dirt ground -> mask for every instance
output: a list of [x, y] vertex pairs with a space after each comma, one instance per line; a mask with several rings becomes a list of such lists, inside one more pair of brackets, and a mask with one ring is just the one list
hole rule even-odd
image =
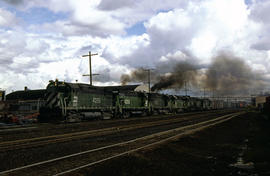
[[270, 121], [268, 117], [255, 112], [249, 112], [249, 113], [214, 127], [212, 127], [200, 132], [154, 148], [139, 152], [102, 163], [90, 168], [84, 169], [77, 173], [73, 173], [70, 175], [93, 175], [106, 176], [110, 175], [125, 176], [147, 176], [152, 175], [169, 176], [173, 175], [178, 176], [223, 176], [236, 175], [263, 176], [270, 175]]

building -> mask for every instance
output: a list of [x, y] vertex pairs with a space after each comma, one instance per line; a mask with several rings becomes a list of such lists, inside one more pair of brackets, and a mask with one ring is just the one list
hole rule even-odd
[[5, 91], [0, 91], [0, 101], [4, 101], [5, 99]]
[[266, 102], [266, 98], [270, 96], [257, 96], [255, 99], [255, 106], [258, 108], [262, 108], [264, 103]]

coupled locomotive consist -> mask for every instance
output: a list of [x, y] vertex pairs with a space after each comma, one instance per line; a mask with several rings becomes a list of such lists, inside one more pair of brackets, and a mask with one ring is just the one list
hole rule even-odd
[[167, 95], [156, 93], [149, 93], [139, 85], [113, 86], [99, 87], [86, 84], [61, 82], [57, 80], [55, 81], [50, 81], [46, 89], [45, 102], [44, 106], [40, 110], [40, 114], [39, 121], [50, 121], [59, 120], [74, 121], [92, 118], [94, 117], [111, 118], [115, 117], [124, 118], [137, 114], [149, 115], [154, 114], [177, 113], [185, 111], [197, 111], [215, 109], [214, 102], [208, 99], [198, 98], [193, 98], [186, 96]]
[[100, 118], [104, 119], [108, 118], [127, 118], [133, 115], [144, 115], [159, 114], [174, 113], [220, 109], [238, 107], [236, 103], [220, 100], [211, 100], [207, 98], [201, 98], [185, 96], [167, 95], [153, 92], [151, 93], [148, 92], [147, 86], [143, 85], [108, 86], [92, 86], [88, 84], [63, 82], [56, 80], [54, 81], [50, 81], [46, 88], [47, 89], [35, 90], [27, 90], [13, 92], [5, 96], [6, 101], [0, 101], [0, 119], [10, 118], [17, 117], [14, 119], [37, 119], [41, 122], [56, 121], [65, 121], [69, 122], [78, 121], [96, 118]]
[[[110, 118], [113, 117], [121, 117], [125, 118], [137, 113], [148, 113], [150, 105], [148, 99], [149, 99], [148, 94], [136, 90], [141, 86], [137, 85], [117, 86], [109, 86], [103, 87], [91, 86], [87, 84], [61, 82], [56, 80], [57, 81], [50, 81], [47, 87], [47, 92], [45, 97], [46, 101], [45, 105], [40, 111], [40, 121], [60, 120], [75, 121], [79, 119], [86, 119], [96, 117]], [[165, 102], [160, 101], [156, 100], [155, 103], [156, 106], [163, 106]]]

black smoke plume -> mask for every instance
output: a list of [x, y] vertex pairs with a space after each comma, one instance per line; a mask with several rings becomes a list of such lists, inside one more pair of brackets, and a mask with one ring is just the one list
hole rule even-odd
[[172, 71], [169, 73], [161, 75], [156, 78], [157, 82], [155, 83], [151, 89], [151, 91], [157, 91], [167, 89], [175, 89], [177, 90], [182, 88], [185, 84], [186, 83], [191, 83], [192, 85], [196, 85], [197, 81], [196, 79], [197, 71], [198, 68], [195, 66], [189, 63], [185, 62], [179, 62], [174, 66]]
[[206, 78], [204, 82], [204, 88], [208, 89], [209, 91], [213, 91], [220, 95], [236, 95], [247, 94], [251, 90], [257, 89], [261, 88], [265, 86], [262, 80], [262, 77], [257, 73], [253, 72], [251, 68], [241, 59], [231, 55], [226, 54], [222, 54], [217, 57], [213, 59], [213, 63], [209, 66], [206, 72]]
[[124, 85], [125, 85], [129, 82], [146, 82], [148, 78], [148, 74], [145, 69], [141, 68], [139, 68], [137, 69], [132, 71], [130, 75], [129, 74], [125, 74], [121, 75], [121, 84]]
[[[249, 65], [246, 64], [243, 59], [236, 57], [231, 54], [221, 54], [214, 58], [213, 57], [212, 63], [206, 66], [199, 65], [193, 64], [189, 62], [172, 62], [165, 64], [157, 66], [155, 70], [151, 72], [151, 82], [153, 85], [151, 89], [153, 91], [158, 91], [167, 89], [171, 89], [178, 90], [182, 88], [187, 84], [193, 88], [200, 89], [205, 89], [206, 91], [213, 92], [217, 95], [243, 95], [251, 92], [250, 90], [260, 90], [267, 85], [263, 80], [262, 76], [252, 70]], [[129, 82], [147, 82], [148, 77], [147, 73], [144, 69], [140, 68], [140, 69], [135, 70], [129, 75], [125, 74], [121, 76], [121, 81], [123, 85], [127, 84]]]

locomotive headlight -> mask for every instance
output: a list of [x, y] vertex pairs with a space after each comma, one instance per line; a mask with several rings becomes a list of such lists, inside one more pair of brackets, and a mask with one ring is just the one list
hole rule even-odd
[[59, 85], [58, 84], [58, 79], [56, 78], [55, 82], [55, 86]]

